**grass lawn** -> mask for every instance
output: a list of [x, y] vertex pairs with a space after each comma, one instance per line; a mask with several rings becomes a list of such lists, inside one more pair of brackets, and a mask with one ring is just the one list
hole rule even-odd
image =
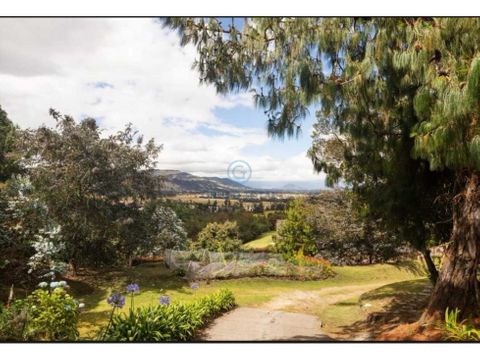
[[266, 250], [270, 247], [274, 247], [274, 243], [272, 237], [275, 233], [275, 231], [269, 231], [271, 232], [264, 233], [262, 236], [255, 240], [249, 242], [243, 245], [242, 248], [246, 250], [250, 249], [259, 250]]
[[189, 282], [176, 276], [161, 263], [147, 263], [125, 270], [114, 270], [86, 273], [68, 281], [75, 297], [85, 303], [86, 307], [84, 312], [80, 316], [79, 328], [82, 339], [94, 339], [99, 327], [107, 322], [110, 312], [110, 307], [105, 300], [112, 291], [125, 291], [125, 286], [130, 282], [136, 282], [140, 285], [141, 293], [135, 297], [135, 306], [157, 305], [160, 295], [170, 295], [172, 301], [190, 301], [221, 288], [229, 288], [234, 292], [237, 303], [241, 306], [257, 306], [270, 300], [284, 293], [295, 291], [313, 291], [333, 287], [339, 287], [339, 291], [344, 287], [355, 285], [366, 285], [374, 283], [392, 283], [401, 281], [417, 279], [423, 276], [422, 270], [417, 266], [407, 263], [395, 265], [385, 264], [379, 265], [334, 267], [334, 271], [338, 274], [335, 278], [319, 281], [308, 281], [278, 280], [266, 278], [221, 280], [208, 282], [200, 282], [199, 290], [191, 290]]
[[[431, 282], [426, 278], [396, 282], [373, 289], [362, 294], [336, 303], [329, 306], [317, 313], [324, 323], [327, 332], [335, 337], [348, 339], [352, 339], [352, 334], [357, 335], [367, 332], [375, 336], [384, 331], [394, 328], [400, 323], [406, 323], [415, 322], [422, 312], [427, 303], [429, 294], [431, 289]], [[377, 316], [377, 320], [370, 323], [368, 319], [370, 314]]]

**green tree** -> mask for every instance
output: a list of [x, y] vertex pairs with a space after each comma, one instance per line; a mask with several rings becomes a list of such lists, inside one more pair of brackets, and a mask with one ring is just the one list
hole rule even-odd
[[310, 210], [306, 205], [304, 200], [297, 199], [292, 202], [286, 213], [286, 219], [282, 222], [278, 232], [278, 236], [275, 237], [275, 245], [276, 251], [282, 254], [287, 260], [293, 257], [301, 250], [303, 254], [311, 256], [315, 255], [317, 252], [316, 240], [317, 236], [315, 229], [307, 219]]
[[0, 184], [11, 178], [12, 175], [20, 171], [19, 165], [14, 155], [16, 134], [16, 128], [8, 117], [6, 112], [0, 107]]
[[[448, 221], [451, 213], [437, 199], [441, 197], [448, 201], [455, 192], [452, 179], [459, 179], [457, 171], [459, 157], [464, 159], [466, 139], [460, 133], [472, 135], [473, 131], [447, 131], [442, 126], [439, 131], [432, 123], [441, 119], [440, 112], [461, 118], [459, 92], [474, 88], [474, 68], [469, 65], [476, 57], [478, 21], [473, 19], [393, 18], [247, 18], [239, 28], [233, 22], [210, 18], [183, 18], [167, 19], [166, 24], [180, 31], [182, 44], [194, 43], [199, 55], [195, 63], [202, 82], [213, 83], [220, 93], [253, 89], [258, 106], [264, 107], [268, 118], [268, 132], [274, 136], [293, 136], [299, 133], [302, 120], [311, 107], [317, 107], [319, 121], [315, 142], [310, 153], [316, 169], [326, 171], [330, 185], [343, 178], [367, 203], [372, 214], [384, 215], [387, 223], [401, 227], [399, 233], [423, 253], [434, 279], [437, 271], [429, 259], [427, 240], [440, 235], [452, 228]], [[476, 274], [478, 256], [462, 250], [461, 246], [452, 246], [450, 259], [469, 259], [467, 267], [459, 266], [455, 277], [464, 279], [460, 282], [453, 278], [447, 262], [432, 297], [443, 301], [432, 301], [426, 314], [437, 317], [448, 306], [461, 308], [464, 316], [479, 308]], [[332, 141], [320, 141], [327, 133], [334, 137], [339, 161], [331, 161], [322, 147]], [[422, 118], [431, 119], [420, 127], [416, 128]], [[470, 90], [470, 110], [474, 96], [476, 90]], [[441, 109], [445, 100], [450, 110]], [[458, 86], [457, 92], [450, 91], [453, 84]], [[443, 147], [433, 146], [439, 139]], [[431, 145], [422, 147], [423, 140]]]
[[15, 144], [17, 136], [17, 130], [14, 125], [8, 117], [6, 112], [0, 106], [0, 246], [2, 249], [0, 256], [0, 269], [2, 269], [10, 262], [23, 258], [28, 255], [28, 245], [26, 241], [18, 237], [18, 229], [14, 226], [16, 225], [15, 216], [13, 207], [14, 203], [9, 186], [15, 176], [21, 173], [21, 167], [18, 161], [18, 154], [15, 148]]
[[319, 255], [335, 264], [356, 264], [382, 262], [396, 258], [400, 255], [400, 251], [409, 249], [405, 243], [399, 240], [398, 234], [390, 231], [385, 231], [382, 221], [371, 217], [368, 211], [368, 207], [364, 205], [355, 193], [347, 190], [336, 190], [332, 191], [326, 191], [311, 199], [305, 205], [308, 209], [306, 219], [316, 231], [316, 243]]
[[438, 316], [448, 308], [459, 308], [463, 317], [480, 313], [480, 285], [478, 279], [480, 252], [480, 129], [479, 121], [480, 97], [480, 18], [443, 18], [433, 20], [429, 25], [420, 20], [410, 26], [417, 32], [416, 41], [431, 57], [428, 62], [419, 63], [415, 59], [415, 50], [412, 45], [405, 49], [403, 67], [414, 76], [421, 76], [421, 83], [414, 98], [415, 111], [420, 121], [412, 133], [415, 143], [414, 155], [427, 160], [433, 170], [449, 169], [455, 172], [455, 178], [458, 191], [453, 201], [453, 231], [451, 237], [451, 244], [447, 250], [444, 263], [427, 310], [423, 317]]
[[153, 139], [143, 145], [143, 138], [136, 133], [130, 125], [116, 134], [103, 138], [94, 119], [87, 118], [77, 124], [71, 117], [61, 115], [51, 109], [51, 114], [57, 122], [56, 129], [42, 127], [36, 130], [28, 130], [23, 133], [21, 143], [32, 184], [36, 195], [47, 208], [49, 217], [62, 228], [60, 234], [65, 247], [65, 257], [71, 264], [75, 272], [79, 264], [99, 265], [108, 261], [130, 260], [137, 246], [139, 232], [131, 230], [140, 228], [142, 216], [141, 211], [143, 202], [154, 196], [157, 180], [153, 174], [154, 160], [160, 150], [154, 143]]
[[184, 250], [186, 248], [187, 240], [187, 234], [183, 222], [171, 208], [162, 205], [155, 201], [147, 203], [144, 210], [146, 220], [147, 230], [148, 247], [143, 252], [154, 254], [161, 252], [166, 249]]
[[208, 224], [198, 235], [198, 239], [191, 242], [192, 249], [205, 249], [216, 252], [227, 252], [238, 251], [242, 244], [239, 238], [238, 227], [236, 222], [227, 221], [223, 223], [212, 222]]

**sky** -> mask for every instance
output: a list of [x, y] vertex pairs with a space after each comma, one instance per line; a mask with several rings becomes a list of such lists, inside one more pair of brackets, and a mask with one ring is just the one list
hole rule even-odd
[[318, 188], [324, 185], [324, 174], [315, 174], [306, 153], [311, 143], [313, 113], [306, 118], [299, 139], [281, 140], [269, 138], [266, 129], [266, 117], [262, 110], [255, 108], [251, 93], [242, 93], [225, 96], [217, 95], [213, 86], [200, 85], [198, 73], [191, 67], [197, 53], [192, 46], [181, 47], [176, 33], [163, 27], [158, 21], [148, 18], [98, 19], [60, 18], [16, 19], [0, 18], [0, 104], [12, 121], [24, 128], [35, 128], [41, 125], [54, 126], [54, 120], [48, 116], [49, 107], [80, 120], [86, 117], [94, 117], [106, 134], [118, 131], [129, 122], [147, 138], [155, 138], [156, 144], [163, 144], [163, 150], [158, 159], [157, 168], [181, 170], [197, 175], [227, 177], [228, 164], [240, 160], [249, 164], [251, 175], [248, 185], [259, 187], [280, 187], [288, 183], [297, 184], [301, 187]]

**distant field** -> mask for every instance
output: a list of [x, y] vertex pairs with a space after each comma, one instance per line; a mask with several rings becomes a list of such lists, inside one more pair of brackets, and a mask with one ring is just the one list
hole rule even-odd
[[[170, 196], [166, 197], [171, 200], [186, 203], [191, 202], [197, 204], [201, 204], [205, 205], [208, 204], [212, 205], [215, 203], [219, 206], [225, 206], [226, 199], [218, 198], [204, 198], [197, 195], [187, 194], [180, 194], [178, 195]], [[272, 202], [266, 201], [264, 200], [260, 201], [255, 202], [249, 201], [242, 201], [242, 204], [245, 209], [248, 209], [260, 203], [265, 207], [268, 208], [272, 205]], [[230, 205], [239, 205], [239, 200], [237, 199], [229, 199]]]
[[266, 250], [270, 247], [274, 247], [274, 244], [272, 236], [277, 232], [273, 231], [270, 231], [272, 232], [264, 233], [262, 236], [255, 240], [249, 242], [243, 245], [243, 249], [247, 250], [251, 249], [258, 250]]

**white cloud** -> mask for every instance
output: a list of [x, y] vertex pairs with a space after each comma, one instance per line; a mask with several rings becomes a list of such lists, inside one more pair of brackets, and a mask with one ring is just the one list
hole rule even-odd
[[[304, 153], [284, 159], [265, 156], [242, 156], [242, 150], [251, 145], [266, 145], [269, 140], [262, 123], [258, 128], [247, 129], [227, 124], [215, 116], [214, 109], [232, 109], [238, 106], [254, 107], [249, 93], [225, 97], [219, 96], [211, 86], [200, 86], [197, 72], [190, 69], [196, 53], [193, 47], [180, 47], [176, 34], [164, 28], [152, 19], [12, 19], [2, 18], [0, 22], [0, 89], [0, 103], [14, 122], [24, 127], [36, 127], [43, 124], [53, 125], [53, 120], [47, 115], [50, 107], [79, 119], [88, 115], [100, 119], [100, 125], [108, 132], [117, 131], [130, 121], [142, 133], [165, 145], [159, 160], [159, 167], [177, 169], [202, 174], [225, 176], [227, 166], [233, 160], [243, 158], [251, 164], [256, 179], [318, 179]], [[199, 127], [214, 131], [214, 135], [202, 133]]]

